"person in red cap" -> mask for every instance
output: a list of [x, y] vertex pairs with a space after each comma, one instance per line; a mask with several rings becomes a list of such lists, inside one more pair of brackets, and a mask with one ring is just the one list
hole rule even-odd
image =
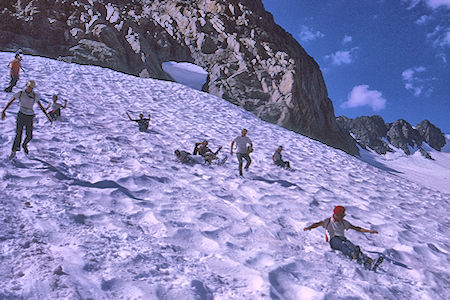
[[330, 240], [326, 234], [326, 241], [329, 242], [332, 249], [341, 251], [343, 254], [352, 259], [356, 259], [358, 263], [363, 264], [368, 269], [376, 270], [376, 269], [381, 263], [383, 259], [382, 257], [379, 258], [373, 267], [372, 266], [373, 260], [361, 252], [360, 247], [355, 245], [345, 237], [344, 232], [345, 230], [352, 229], [364, 233], [378, 234], [378, 232], [374, 230], [365, 229], [361, 227], [355, 226], [346, 220], [344, 220], [345, 215], [345, 208], [342, 206], [336, 206], [333, 211], [334, 212], [333, 216], [312, 224], [304, 228], [304, 231], [308, 231], [312, 229], [320, 226], [324, 227], [330, 236]]

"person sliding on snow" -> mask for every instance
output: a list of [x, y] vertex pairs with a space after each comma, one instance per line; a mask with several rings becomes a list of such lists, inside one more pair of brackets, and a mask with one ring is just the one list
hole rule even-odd
[[26, 89], [15, 94], [13, 99], [9, 102], [3, 110], [1, 116], [2, 120], [6, 119], [6, 111], [11, 104], [18, 98], [20, 107], [19, 111], [17, 115], [16, 130], [16, 134], [12, 148], [10, 159], [13, 159], [15, 156], [17, 151], [20, 151], [20, 146], [22, 138], [23, 127], [26, 127], [26, 137], [22, 145], [25, 153], [27, 154], [29, 153], [27, 145], [32, 138], [33, 124], [34, 112], [33, 107], [36, 102], [42, 111], [46, 116], [51, 124], [52, 121], [47, 114], [44, 108], [39, 100], [40, 99], [37, 93], [33, 91], [36, 85], [34, 80], [29, 80], [26, 84]]
[[245, 168], [247, 171], [251, 163], [251, 159], [249, 155], [253, 151], [253, 147], [252, 142], [246, 135], [248, 131], [244, 128], [241, 133], [241, 136], [236, 137], [233, 141], [232, 141], [230, 154], [233, 155], [233, 150], [235, 142], [237, 146], [237, 151], [236, 155], [238, 159], [239, 163], [239, 172], [240, 176], [244, 176], [243, 175], [242, 169], [243, 163], [242, 159], [244, 158], [247, 162]]
[[174, 153], [179, 161], [183, 163], [190, 164], [195, 163], [194, 159], [192, 158], [190, 153], [186, 151], [177, 149], [177, 150], [174, 151]]
[[208, 142], [209, 141], [205, 140], [201, 143], [195, 143], [194, 155], [200, 154], [205, 160], [207, 162], [210, 164], [212, 163], [212, 160], [216, 159], [218, 154], [222, 148], [222, 146], [219, 146], [218, 150], [215, 152], [212, 151], [208, 146]]
[[141, 112], [139, 116], [140, 118], [135, 120], [131, 118], [127, 111], [126, 113], [127, 115], [131, 121], [134, 121], [138, 123], [139, 129], [142, 132], [146, 131], [148, 129], [151, 118], [151, 116], [149, 113], [149, 117], [148, 119], [144, 118], [143, 112], [142, 114]]
[[[333, 216], [325, 219], [325, 220], [314, 223], [304, 228], [304, 232], [320, 226], [324, 227], [330, 236], [329, 242], [332, 249], [341, 251], [343, 254], [352, 259], [356, 259], [359, 264], [364, 264], [365, 268], [371, 270], [377, 271], [376, 270], [383, 260], [380, 256], [372, 268], [373, 260], [362, 253], [359, 246], [357, 246], [344, 237], [344, 230], [352, 229], [359, 232], [377, 234], [377, 230], [369, 230], [353, 225], [346, 220], [344, 220], [345, 214], [345, 208], [342, 206], [336, 206], [333, 212], [334, 212]], [[326, 234], [326, 241], [328, 241], [328, 237]]]
[[58, 96], [54, 94], [52, 98], [53, 102], [54, 103], [50, 103], [46, 109], [47, 110], [51, 109], [48, 113], [49, 116], [52, 120], [53, 121], [60, 119], [61, 115], [61, 108], [66, 108], [67, 106], [67, 100], [68, 99], [64, 100], [64, 105], [61, 104], [57, 102], [58, 98]]
[[283, 147], [281, 146], [279, 146], [273, 155], [272, 158], [275, 164], [280, 167], [287, 169], [290, 169], [290, 163], [287, 161], [283, 161], [282, 158], [281, 152], [283, 149]]
[[15, 59], [8, 64], [8, 68], [11, 64], [10, 75], [11, 79], [8, 87], [3, 90], [6, 92], [12, 92], [13, 87], [17, 84], [17, 82], [19, 79], [19, 72], [21, 68], [25, 73], [25, 71], [21, 65], [22, 57], [18, 52], [15, 56]]

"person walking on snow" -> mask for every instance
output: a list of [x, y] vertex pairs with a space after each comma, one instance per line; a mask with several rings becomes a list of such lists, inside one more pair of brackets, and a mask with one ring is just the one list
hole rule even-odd
[[[345, 208], [342, 206], [336, 206], [333, 212], [333, 216], [325, 219], [325, 220], [314, 223], [304, 228], [304, 232], [320, 226], [324, 227], [330, 236], [329, 242], [332, 249], [340, 251], [349, 258], [356, 259], [359, 264], [364, 264], [366, 269], [376, 270], [379, 265], [383, 261], [383, 257], [378, 258], [374, 266], [372, 267], [373, 260], [361, 252], [360, 247], [355, 245], [344, 236], [344, 230], [352, 229], [364, 233], [378, 234], [377, 230], [370, 230], [355, 226], [346, 220], [344, 220], [345, 214]], [[326, 241], [328, 241], [328, 237], [326, 234]]]
[[151, 118], [151, 116], [149, 113], [149, 117], [148, 119], [144, 118], [144, 114], [140, 112], [139, 119], [132, 119], [128, 113], [127, 111], [126, 113], [130, 120], [131, 121], [137, 122], [139, 127], [139, 131], [143, 132], [147, 130], [148, 129]]
[[51, 110], [48, 113], [49, 116], [52, 120], [53, 121], [60, 119], [61, 115], [61, 108], [66, 108], [67, 106], [67, 99], [64, 100], [64, 105], [61, 104], [57, 102], [58, 98], [58, 96], [57, 95], [53, 95], [52, 99], [54, 103], [50, 103], [46, 109], [48, 111], [50, 108], [51, 106]]
[[279, 146], [273, 155], [272, 158], [275, 164], [280, 167], [287, 169], [290, 169], [290, 164], [288, 161], [284, 161], [282, 160], [282, 156], [281, 151], [282, 153], [283, 147], [281, 146]]
[[239, 172], [240, 176], [243, 176], [243, 172], [242, 169], [243, 163], [242, 159], [244, 158], [247, 162], [245, 166], [245, 170], [249, 170], [248, 169], [251, 163], [251, 159], [249, 155], [253, 151], [253, 147], [252, 142], [246, 135], [248, 131], [244, 128], [245, 129], [242, 129], [241, 135], [237, 137], [232, 141], [230, 154], [233, 155], [233, 149], [236, 142], [237, 147], [237, 151], [236, 155], [239, 162]]
[[11, 79], [8, 87], [3, 90], [6, 92], [12, 92], [13, 87], [16, 85], [19, 79], [19, 73], [20, 69], [25, 72], [21, 65], [22, 57], [18, 52], [15, 56], [15, 59], [8, 64], [8, 68], [11, 64], [10, 75]]
[[26, 127], [26, 137], [22, 145], [25, 153], [28, 154], [29, 152], [27, 145], [32, 139], [33, 124], [34, 112], [33, 107], [36, 102], [42, 111], [46, 116], [48, 120], [52, 123], [52, 121], [47, 114], [39, 99], [39, 95], [33, 90], [36, 86], [35, 81], [29, 80], [26, 84], [26, 89], [15, 94], [13, 98], [6, 106], [3, 110], [1, 114], [1, 118], [3, 121], [6, 117], [6, 111], [13, 102], [17, 99], [19, 99], [19, 104], [20, 108], [17, 115], [16, 128], [16, 134], [12, 148], [10, 159], [14, 158], [17, 151], [20, 151], [20, 144], [21, 144], [23, 128]]

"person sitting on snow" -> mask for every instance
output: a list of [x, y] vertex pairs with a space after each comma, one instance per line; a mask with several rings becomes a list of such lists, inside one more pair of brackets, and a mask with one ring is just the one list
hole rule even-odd
[[215, 152], [212, 151], [208, 146], [208, 142], [209, 141], [205, 140], [201, 143], [197, 143], [195, 144], [194, 155], [200, 154], [205, 160], [207, 162], [210, 164], [211, 164], [212, 160], [216, 159], [218, 154], [222, 148], [222, 146], [219, 146], [218, 150]]
[[150, 113], [148, 119], [144, 118], [144, 114], [140, 112], [139, 119], [132, 119], [128, 113], [127, 111], [126, 113], [130, 120], [131, 121], [137, 122], [139, 126], [139, 130], [142, 132], [146, 131], [148, 129], [151, 118], [151, 117]]
[[52, 99], [54, 103], [50, 103], [46, 109], [47, 110], [51, 109], [48, 113], [49, 117], [53, 120], [51, 121], [59, 120], [61, 116], [61, 108], [66, 108], [67, 106], [67, 99], [64, 100], [64, 105], [61, 104], [57, 102], [58, 98], [58, 96], [57, 95], [53, 95]]
[[[372, 267], [373, 260], [361, 252], [360, 247], [355, 245], [344, 236], [344, 231], [350, 229], [365, 233], [378, 234], [377, 230], [369, 230], [353, 225], [346, 220], [344, 220], [345, 214], [345, 208], [342, 206], [336, 206], [333, 212], [333, 216], [325, 219], [325, 220], [314, 223], [304, 228], [304, 232], [320, 226], [324, 227], [330, 236], [329, 242], [332, 249], [340, 251], [349, 258], [356, 259], [359, 264], [364, 264], [366, 269], [376, 270], [379, 265], [383, 261], [383, 257], [379, 257], [374, 266]], [[328, 243], [328, 235], [326, 235], [326, 240]]]
[[283, 149], [283, 147], [281, 146], [279, 146], [273, 155], [272, 158], [275, 164], [280, 167], [287, 169], [290, 169], [290, 164], [288, 161], [284, 161], [282, 160], [282, 156], [281, 152]]

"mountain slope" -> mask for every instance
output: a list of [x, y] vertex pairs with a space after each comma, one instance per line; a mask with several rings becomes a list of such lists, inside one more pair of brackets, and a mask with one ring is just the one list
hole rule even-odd
[[92, 1], [28, 0], [0, 1], [0, 51], [15, 51], [20, 47], [27, 54], [56, 58], [70, 62], [107, 67], [125, 73], [161, 79], [171, 79], [160, 66], [166, 61], [193, 62], [208, 71], [208, 78], [204, 87], [209, 93], [225, 99], [250, 111], [262, 119], [313, 138], [354, 155], [358, 155], [358, 148], [348, 134], [344, 134], [337, 126], [332, 102], [328, 97], [326, 86], [319, 66], [306, 52], [291, 35], [275, 23], [272, 15], [265, 11], [261, 0], [214, 0], [184, 1], [153, 0], [119, 1], [100, 0]]
[[[134, 77], [98, 67], [70, 64], [38, 57], [24, 56], [26, 72], [18, 84], [23, 87], [26, 77], [35, 79], [43, 98], [49, 100], [53, 92], [69, 99], [69, 107], [63, 111], [63, 120], [51, 126], [39, 111], [35, 120], [34, 138], [30, 145], [30, 158], [20, 153], [14, 162], [8, 160], [15, 124], [16, 103], [9, 109], [0, 129], [0, 177], [0, 237], [1, 256], [0, 273], [0, 298], [55, 299], [61, 298], [80, 299], [339, 299], [350, 297], [365, 299], [435, 299], [448, 293], [449, 262], [448, 217], [450, 195], [424, 187], [365, 163], [342, 152], [259, 119], [224, 100], [174, 83]], [[378, 229], [380, 235], [365, 235], [350, 231], [347, 236], [365, 250], [383, 253], [398, 264], [384, 263], [378, 273], [369, 272], [331, 250], [325, 242], [322, 228], [306, 234], [302, 229], [306, 224], [329, 217], [333, 206], [346, 205], [349, 221], [356, 225]], [[222, 157], [229, 151], [229, 145], [244, 126], [254, 143], [253, 164], [243, 178], [237, 177], [237, 160], [230, 157], [224, 166], [182, 165], [174, 159], [173, 151], [177, 148], [192, 151], [194, 142], [207, 138], [213, 150], [220, 145], [224, 146]], [[139, 112], [152, 113], [151, 131], [143, 134], [123, 113], [129, 109], [135, 117]], [[285, 147], [285, 157], [296, 170], [289, 172], [271, 165], [271, 155], [280, 143]], [[0, 53], [0, 65], [5, 65], [12, 58], [10, 53]], [[12, 94], [2, 94], [2, 104], [10, 99]]]

